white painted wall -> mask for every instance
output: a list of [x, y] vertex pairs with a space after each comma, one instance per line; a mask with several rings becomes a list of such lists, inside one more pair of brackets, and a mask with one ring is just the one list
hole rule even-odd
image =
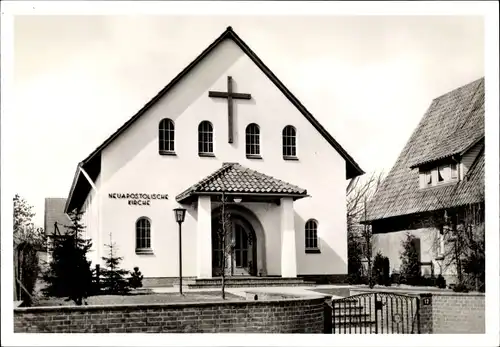
[[[439, 230], [436, 228], [420, 228], [416, 229], [406, 230], [395, 232], [376, 234], [373, 235], [373, 242], [374, 256], [379, 250], [384, 256], [389, 257], [391, 273], [395, 271], [399, 272], [401, 265], [400, 255], [403, 250], [401, 243], [406, 239], [406, 234], [408, 233], [420, 239], [420, 258], [422, 263], [430, 262], [434, 262], [434, 270], [436, 277], [440, 272], [439, 262], [435, 261], [439, 254]], [[453, 281], [454, 269], [453, 267], [443, 268], [442, 275], [449, 281]], [[425, 268], [422, 270], [423, 275], [430, 275], [430, 273], [424, 273]]]
[[[251, 61], [232, 41], [226, 41], [129, 129], [103, 150], [100, 189], [102, 195], [100, 220], [103, 236], [111, 232], [123, 258], [123, 268], [139, 266], [145, 277], [178, 276], [178, 233], [172, 209], [178, 206], [175, 196], [204, 177], [219, 169], [223, 162], [235, 162], [307, 189], [311, 197], [294, 202], [297, 254], [297, 274], [338, 274], [347, 272], [347, 257], [345, 189], [348, 183], [345, 177], [345, 161]], [[267, 274], [280, 274], [281, 244], [279, 207], [266, 204], [251, 204], [250, 208], [258, 216], [266, 232]], [[183, 229], [183, 275], [194, 277], [197, 273], [197, 209], [195, 204], [188, 209]], [[227, 75], [233, 76], [236, 92], [252, 93], [252, 101], [236, 101], [234, 122], [235, 132], [234, 144], [227, 144], [227, 100], [208, 98], [208, 90], [226, 91]], [[160, 120], [167, 117], [175, 121], [176, 133], [175, 156], [162, 156], [158, 155], [157, 128]], [[152, 241], [153, 255], [135, 255], [135, 221], [142, 216], [148, 216], [152, 222]], [[210, 120], [214, 127], [214, 146], [215, 158], [199, 158], [197, 151], [197, 125], [204, 120]], [[260, 125], [262, 160], [250, 160], [245, 157], [244, 130], [252, 121]], [[151, 206], [128, 206], [126, 200], [108, 199], [108, 193], [169, 193], [169, 200], [151, 200]], [[297, 154], [299, 162], [282, 160], [281, 130], [289, 123], [297, 128]], [[318, 237], [322, 254], [304, 254], [304, 226], [309, 217], [319, 221]]]

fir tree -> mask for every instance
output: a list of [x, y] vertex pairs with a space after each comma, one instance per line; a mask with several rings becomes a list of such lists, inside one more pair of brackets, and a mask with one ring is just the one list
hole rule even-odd
[[105, 267], [101, 272], [103, 279], [103, 292], [110, 294], [124, 294], [130, 291], [130, 285], [129, 281], [124, 277], [131, 272], [120, 268], [119, 265], [123, 258], [116, 255], [117, 248], [115, 243], [113, 243], [111, 233], [110, 234], [110, 243], [106, 246], [109, 252], [107, 257], [101, 257], [105, 262]]
[[43, 291], [45, 295], [59, 297], [66, 297], [70, 300], [73, 300], [77, 305], [81, 305], [83, 298], [87, 298], [92, 292], [92, 273], [89, 262], [86, 256], [92, 245], [91, 240], [82, 238], [85, 227], [81, 222], [82, 213], [74, 211], [69, 214], [72, 224], [65, 226], [66, 234], [60, 237], [55, 237], [52, 248], [52, 260], [47, 271], [43, 276], [44, 280], [48, 285]]

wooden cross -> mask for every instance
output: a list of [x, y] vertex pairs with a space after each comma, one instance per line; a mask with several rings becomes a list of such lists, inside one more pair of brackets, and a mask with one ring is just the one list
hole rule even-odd
[[227, 92], [209, 91], [208, 97], [220, 98], [224, 98], [228, 99], [228, 143], [233, 143], [233, 99], [238, 99], [251, 100], [251, 94], [241, 93], [233, 93], [232, 88], [232, 77], [228, 75], [227, 82]]

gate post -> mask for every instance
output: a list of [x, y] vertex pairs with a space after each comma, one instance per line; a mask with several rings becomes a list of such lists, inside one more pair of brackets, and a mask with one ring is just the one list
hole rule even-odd
[[375, 318], [375, 334], [378, 334], [378, 304], [377, 293], [374, 293], [374, 300]]
[[325, 299], [324, 304], [324, 330], [323, 334], [333, 334], [333, 325], [332, 321], [333, 317], [332, 318], [333, 304], [331, 307], [327, 299]]
[[417, 323], [418, 325], [417, 329], [418, 333], [425, 334], [432, 334], [433, 332], [432, 295], [431, 293], [421, 293], [417, 301]]

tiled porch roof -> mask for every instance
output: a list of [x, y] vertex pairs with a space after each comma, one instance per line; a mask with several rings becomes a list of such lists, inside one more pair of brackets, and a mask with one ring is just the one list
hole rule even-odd
[[177, 196], [176, 200], [181, 203], [195, 195], [210, 195], [224, 192], [232, 195], [236, 194], [262, 196], [291, 196], [297, 199], [307, 196], [307, 191], [299, 187], [283, 181], [248, 168], [244, 167], [237, 163], [224, 163], [223, 166], [212, 174], [206, 177]]

